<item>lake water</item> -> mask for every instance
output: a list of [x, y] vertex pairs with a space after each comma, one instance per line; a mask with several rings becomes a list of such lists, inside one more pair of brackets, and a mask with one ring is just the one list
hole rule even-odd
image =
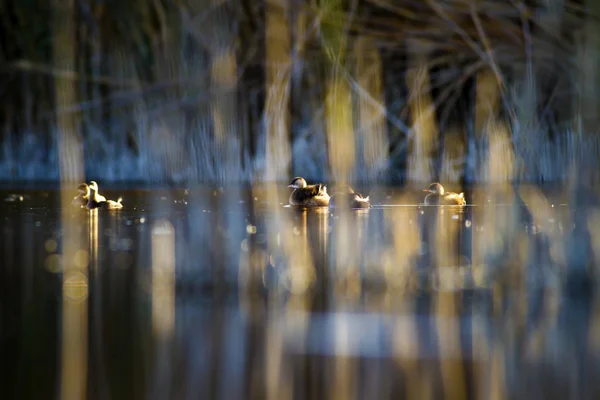
[[298, 210], [286, 207], [289, 189], [264, 187], [119, 190], [101, 190], [109, 198], [123, 197], [124, 210], [90, 212], [61, 204], [60, 191], [0, 189], [2, 232], [0, 247], [0, 327], [2, 398], [131, 399], [265, 398], [270, 399], [334, 398], [495, 399], [600, 398], [600, 305], [593, 290], [600, 254], [600, 215], [594, 202], [573, 201], [569, 190], [527, 187], [474, 189], [467, 192], [469, 207], [422, 207], [423, 192], [417, 189], [370, 187], [372, 210]]

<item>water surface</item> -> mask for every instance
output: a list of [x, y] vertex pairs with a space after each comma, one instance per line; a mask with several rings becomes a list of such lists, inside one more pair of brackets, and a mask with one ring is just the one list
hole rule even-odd
[[117, 190], [102, 190], [108, 198], [124, 197], [124, 209], [112, 212], [103, 210], [91, 212], [62, 204], [57, 190], [0, 190], [3, 241], [0, 245], [0, 332], [3, 398], [171, 398], [175, 399], [218, 398], [598, 398], [598, 304], [588, 283], [597, 271], [596, 253], [600, 255], [599, 215], [594, 205], [582, 206], [571, 201], [568, 191], [525, 187], [476, 189], [467, 192], [469, 207], [421, 207], [423, 194], [419, 189], [367, 188], [374, 206], [371, 210], [300, 210], [286, 207], [289, 190], [268, 191], [266, 187]]

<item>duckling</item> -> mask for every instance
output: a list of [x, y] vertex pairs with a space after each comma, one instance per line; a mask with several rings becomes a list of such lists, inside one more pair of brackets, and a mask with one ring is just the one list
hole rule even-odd
[[90, 183], [89, 187], [91, 191], [93, 189], [95, 194], [94, 201], [99, 202], [105, 202], [106, 200], [106, 198], [102, 195], [99, 193], [99, 189], [98, 184], [94, 181], [90, 181]]
[[73, 206], [77, 206], [82, 208], [86, 208], [89, 198], [90, 191], [89, 186], [85, 183], [83, 183], [78, 186], [77, 191], [78, 191], [78, 195], [73, 198], [72, 203]]
[[330, 199], [329, 206], [331, 208], [336, 208], [340, 203], [344, 202], [347, 208], [351, 208], [355, 209], [362, 208], [371, 208], [369, 196], [365, 197], [361, 194], [354, 191], [350, 186], [345, 186], [343, 191], [337, 192], [332, 195]]
[[[97, 196], [96, 187], [98, 186], [89, 185], [90, 192], [89, 199], [86, 205], [88, 209], [102, 208], [111, 210], [115, 209], [119, 209], [123, 208], [122, 201], [122, 197], [119, 197], [117, 201], [110, 200], [106, 200], [104, 196]], [[101, 201], [97, 201], [100, 197], [105, 199], [105, 200]]]
[[122, 201], [122, 197], [118, 197], [117, 201], [109, 200], [106, 201], [102, 207], [102, 208], [111, 209], [119, 209], [123, 208]]
[[432, 183], [428, 189], [422, 190], [429, 193], [425, 198], [424, 203], [427, 205], [455, 205], [462, 206], [466, 205], [466, 201], [463, 192], [459, 193], [450, 192], [446, 192], [443, 187], [440, 183]]
[[307, 206], [324, 207], [328, 206], [330, 197], [327, 192], [327, 187], [323, 184], [308, 185], [303, 177], [295, 177], [287, 187], [295, 188], [290, 195], [289, 200], [290, 205], [297, 206]]

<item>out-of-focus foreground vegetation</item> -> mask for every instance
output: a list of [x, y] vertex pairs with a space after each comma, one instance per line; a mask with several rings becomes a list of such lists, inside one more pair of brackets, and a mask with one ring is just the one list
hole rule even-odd
[[83, 174], [96, 179], [162, 182], [287, 180], [298, 173], [312, 179], [374, 181], [432, 181], [476, 182], [497, 180], [560, 181], [576, 169], [596, 179], [599, 169], [600, 142], [597, 130], [599, 43], [597, 1], [439, 0], [152, 0], [109, 2], [101, 0], [27, 1], [0, 1], [0, 56], [2, 60], [0, 179], [77, 179]]

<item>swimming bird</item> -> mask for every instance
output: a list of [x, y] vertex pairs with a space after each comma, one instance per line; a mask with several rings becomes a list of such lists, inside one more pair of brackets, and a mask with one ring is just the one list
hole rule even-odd
[[329, 208], [334, 208], [339, 207], [343, 202], [346, 206], [346, 208], [351, 208], [355, 209], [362, 208], [371, 208], [369, 196], [365, 197], [361, 194], [354, 191], [350, 186], [346, 186], [343, 190], [335, 193], [331, 197], [329, 203]]
[[306, 206], [323, 207], [328, 206], [330, 197], [328, 194], [326, 185], [322, 184], [307, 185], [305, 179], [301, 177], [295, 177], [288, 186], [294, 189], [290, 195], [289, 200], [290, 205], [299, 206]]
[[97, 202], [102, 202], [106, 201], [106, 198], [102, 195], [99, 192], [99, 188], [97, 182], [93, 181], [90, 181], [90, 185], [89, 186], [90, 190], [94, 190], [95, 195], [94, 196], [94, 200]]
[[[109, 200], [105, 200], [104, 196], [97, 196], [96, 187], [98, 186], [89, 185], [90, 193], [88, 201], [86, 205], [88, 209], [102, 208], [111, 210], [123, 208], [122, 201], [122, 197], [119, 197], [117, 201]], [[98, 201], [98, 197], [104, 198], [102, 201]]]
[[77, 191], [78, 191], [78, 195], [73, 198], [72, 203], [73, 206], [77, 206], [82, 208], [86, 208], [89, 198], [90, 191], [89, 186], [85, 183], [83, 183], [78, 186]]
[[462, 206], [466, 205], [466, 201], [463, 192], [459, 193], [450, 192], [446, 192], [443, 187], [440, 183], [432, 183], [428, 189], [422, 190], [429, 193], [425, 198], [424, 203], [427, 205], [457, 205]]

